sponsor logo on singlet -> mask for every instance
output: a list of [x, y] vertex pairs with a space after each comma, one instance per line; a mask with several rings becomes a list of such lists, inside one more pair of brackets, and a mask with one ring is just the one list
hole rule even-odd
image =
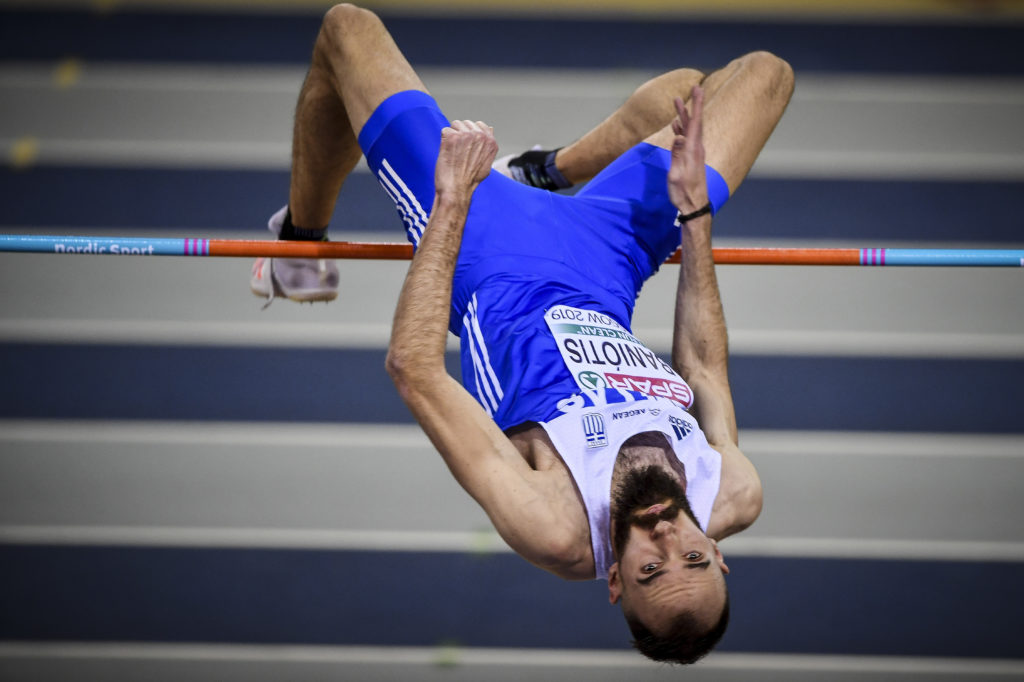
[[675, 434], [677, 440], [681, 440], [691, 433], [693, 426], [687, 421], [674, 416], [669, 416], [669, 421]]
[[585, 438], [588, 448], [595, 448], [604, 447], [608, 445], [607, 435], [603, 418], [600, 413], [589, 413], [582, 416], [582, 424]]

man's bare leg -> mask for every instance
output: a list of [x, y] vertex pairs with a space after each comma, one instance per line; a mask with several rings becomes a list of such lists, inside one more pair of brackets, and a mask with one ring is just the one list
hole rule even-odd
[[[406, 90], [425, 90], [423, 84], [399, 50], [379, 19], [373, 13], [348, 4], [340, 4], [326, 12], [314, 48], [311, 66], [300, 93], [293, 134], [292, 167], [288, 207], [272, 216], [269, 227], [280, 239], [323, 240], [343, 182], [359, 161], [358, 133], [376, 108], [391, 95]], [[254, 294], [271, 299], [279, 295], [298, 301], [329, 301], [337, 297], [338, 271], [333, 261], [309, 259], [259, 258], [254, 264], [250, 279], [250, 288]]]
[[[703, 134], [706, 163], [722, 175], [729, 187], [730, 193], [735, 191], [747, 174], [783, 114], [793, 92], [794, 78], [792, 69], [785, 61], [767, 52], [755, 52], [736, 59], [724, 68], [709, 75], [702, 84], [705, 91]], [[674, 137], [670, 124], [645, 140], [650, 143], [670, 150]], [[678, 96], [688, 99], [690, 92]]]
[[692, 69], [679, 69], [661, 75], [646, 82], [634, 91], [624, 104], [601, 123], [575, 142], [561, 149], [555, 157], [556, 166], [565, 178], [573, 184], [578, 184], [589, 180], [627, 150], [670, 124], [675, 115], [673, 96], [687, 97], [695, 84], [699, 84], [705, 76], [702, 72]]
[[328, 225], [342, 184], [362, 156], [356, 137], [373, 111], [388, 97], [402, 90], [427, 90], [376, 15], [369, 11], [343, 3], [326, 12], [314, 49], [311, 67], [301, 90], [295, 118], [289, 203], [293, 224], [313, 230]]
[[670, 125], [675, 115], [673, 100], [676, 96], [688, 99], [693, 86], [701, 83], [705, 91], [704, 134], [708, 164], [720, 172], [733, 192], [747, 173], [782, 114], [793, 91], [793, 72], [786, 62], [768, 53], [758, 52], [743, 56], [707, 76], [693, 69], [681, 69], [664, 74], [645, 83], [612, 115], [577, 141], [560, 150], [555, 158], [556, 166], [565, 178], [575, 184], [588, 180], [638, 142], [645, 141], [670, 149], [673, 136]]

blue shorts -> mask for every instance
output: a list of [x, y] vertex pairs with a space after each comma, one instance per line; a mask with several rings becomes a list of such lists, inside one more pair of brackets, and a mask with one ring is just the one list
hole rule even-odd
[[[555, 412], [555, 402], [578, 391], [542, 318], [546, 309], [557, 303], [603, 311], [628, 329], [637, 295], [643, 284], [679, 245], [680, 235], [673, 222], [677, 211], [667, 197], [666, 178], [670, 160], [668, 151], [642, 142], [618, 158], [573, 197], [525, 186], [493, 171], [474, 192], [454, 278], [450, 328], [461, 340], [463, 383], [504, 429], [526, 421], [542, 421]], [[396, 205], [410, 241], [419, 244], [434, 197], [434, 169], [440, 146], [440, 130], [449, 123], [432, 98], [420, 90], [396, 93], [381, 104], [359, 133], [359, 143], [374, 174]]]

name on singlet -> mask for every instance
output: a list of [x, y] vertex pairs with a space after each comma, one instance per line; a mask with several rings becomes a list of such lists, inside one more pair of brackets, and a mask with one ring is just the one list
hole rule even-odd
[[693, 395], [691, 389], [669, 364], [665, 362], [611, 317], [597, 312], [565, 306], [554, 306], [545, 313], [545, 320], [556, 342], [562, 358], [578, 386], [584, 390], [608, 388], [624, 389], [670, 399], [687, 409], [693, 404]]

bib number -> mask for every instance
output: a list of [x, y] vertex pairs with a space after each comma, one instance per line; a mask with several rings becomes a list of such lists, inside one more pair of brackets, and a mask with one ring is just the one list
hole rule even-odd
[[555, 340], [564, 363], [579, 387], [584, 390], [597, 390], [605, 388], [623, 389], [669, 399], [687, 409], [693, 404], [693, 394], [686, 382], [665, 362], [633, 336], [621, 325], [607, 315], [568, 306], [556, 306], [546, 311], [545, 320]]

